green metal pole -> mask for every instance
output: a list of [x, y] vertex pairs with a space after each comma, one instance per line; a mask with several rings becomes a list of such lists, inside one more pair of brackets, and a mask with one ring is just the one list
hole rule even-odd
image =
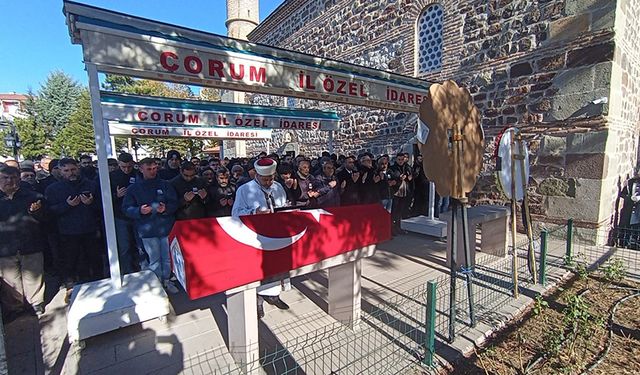
[[434, 281], [429, 281], [427, 285], [426, 321], [425, 330], [426, 328], [425, 343], [425, 356], [423, 363], [428, 366], [433, 366], [433, 359], [435, 352], [435, 337], [436, 315], [436, 297], [437, 283]]
[[548, 240], [547, 236], [548, 234], [546, 230], [543, 230], [540, 235], [541, 243], [540, 267], [540, 273], [539, 282], [542, 286], [546, 284], [546, 263], [548, 244]]
[[567, 227], [566, 246], [566, 250], [565, 263], [572, 263], [573, 240], [573, 220], [571, 217], [567, 222]]

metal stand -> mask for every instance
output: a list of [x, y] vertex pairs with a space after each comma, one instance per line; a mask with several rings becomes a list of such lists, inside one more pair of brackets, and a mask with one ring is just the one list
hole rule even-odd
[[455, 338], [456, 312], [456, 298], [457, 260], [457, 211], [457, 201], [452, 199], [452, 206], [451, 235], [450, 241], [452, 241], [451, 252], [450, 275], [450, 292], [449, 325], [449, 342], [453, 342]]
[[[472, 276], [471, 251], [469, 242], [468, 225], [468, 220], [466, 204], [463, 200], [452, 199], [452, 205], [451, 236], [450, 241], [452, 241], [451, 252], [450, 282], [449, 341], [452, 342], [455, 337], [456, 314], [457, 308], [456, 293], [457, 295], [457, 268], [458, 270], [457, 260], [458, 244], [457, 231], [461, 229], [463, 236], [463, 248], [465, 260], [465, 265], [461, 267], [466, 280], [469, 308], [470, 326], [475, 327], [476, 323], [474, 307], [473, 281]], [[458, 228], [457, 215], [458, 209], [460, 209], [462, 222], [462, 228]]]
[[476, 323], [474, 309], [473, 286], [473, 281], [472, 277], [473, 267], [471, 260], [469, 237], [467, 209], [465, 202], [460, 201], [459, 203], [461, 207], [462, 217], [462, 223], [463, 241], [465, 260], [465, 266], [463, 272], [465, 276], [467, 284], [467, 290], [469, 305], [469, 313], [471, 326], [475, 327]]

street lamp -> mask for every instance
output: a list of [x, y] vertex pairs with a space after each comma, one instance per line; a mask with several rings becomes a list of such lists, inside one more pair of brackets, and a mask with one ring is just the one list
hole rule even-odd
[[3, 125], [10, 125], [10, 133], [6, 134], [4, 138], [4, 142], [6, 147], [11, 149], [15, 160], [18, 161], [19, 150], [22, 145], [15, 127], [15, 124], [11, 119], [3, 121]]

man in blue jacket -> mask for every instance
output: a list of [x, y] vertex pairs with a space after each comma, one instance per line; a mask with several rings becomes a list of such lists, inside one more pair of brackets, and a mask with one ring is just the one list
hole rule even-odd
[[122, 208], [125, 214], [134, 221], [136, 230], [142, 240], [144, 248], [149, 258], [149, 264], [148, 269], [152, 270], [161, 280], [165, 289], [170, 293], [178, 292], [177, 287], [169, 281], [171, 273], [170, 251], [168, 236], [175, 221], [174, 214], [177, 209], [178, 203], [175, 191], [168, 181], [158, 178], [158, 166], [155, 160], [151, 158], [146, 158], [140, 161], [140, 171], [143, 178], [128, 187], [123, 202]]
[[81, 176], [78, 162], [73, 159], [65, 158], [60, 160], [59, 165], [62, 179], [48, 187], [45, 191], [45, 197], [50, 211], [55, 216], [60, 240], [60, 262], [61, 272], [67, 289], [71, 288], [76, 281], [84, 282], [103, 278], [103, 256], [104, 248], [99, 237], [101, 210], [99, 191], [96, 183]]

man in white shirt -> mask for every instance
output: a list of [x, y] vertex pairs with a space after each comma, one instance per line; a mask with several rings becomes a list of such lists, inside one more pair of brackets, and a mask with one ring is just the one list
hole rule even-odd
[[[236, 190], [236, 198], [233, 205], [232, 212], [232, 217], [237, 217], [245, 215], [262, 214], [266, 214], [275, 212], [275, 208], [286, 206], [286, 193], [283, 187], [279, 183], [274, 180], [277, 167], [277, 163], [273, 160], [269, 158], [263, 158], [258, 160], [254, 163], [256, 175], [253, 180], [242, 185]], [[278, 297], [281, 291], [281, 282], [268, 283], [257, 288], [258, 298], [258, 318], [264, 317], [263, 301], [282, 309], [287, 309], [290, 307]]]

